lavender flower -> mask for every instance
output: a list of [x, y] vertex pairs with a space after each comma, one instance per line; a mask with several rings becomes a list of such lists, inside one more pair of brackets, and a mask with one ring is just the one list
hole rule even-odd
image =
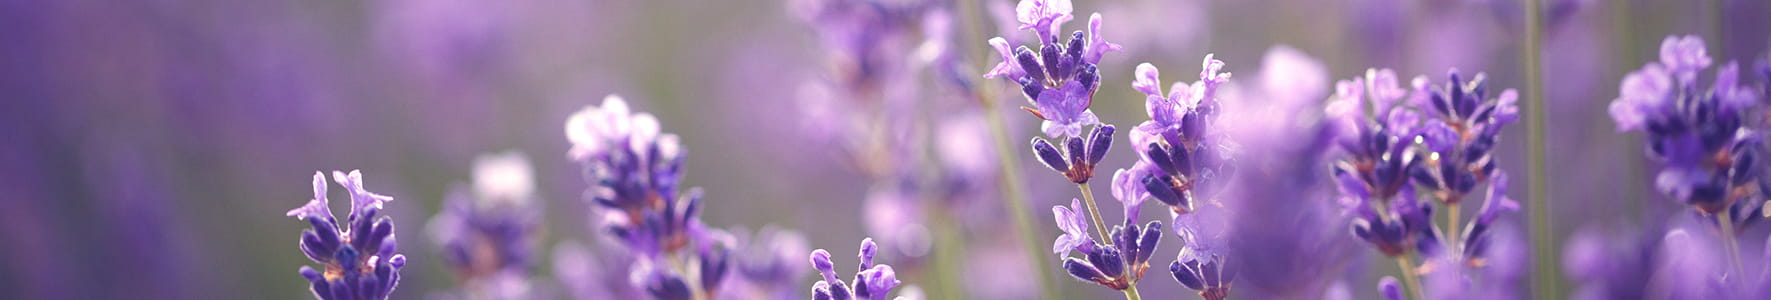
[[313, 228], [303, 231], [300, 244], [302, 250], [310, 259], [323, 265], [324, 270], [316, 270], [309, 266], [302, 266], [299, 272], [311, 282], [311, 290], [318, 299], [386, 299], [399, 282], [399, 271], [406, 263], [405, 255], [396, 253], [396, 245], [391, 217], [378, 216], [383, 204], [394, 198], [369, 192], [364, 188], [361, 172], [354, 170], [347, 174], [339, 171], [333, 171], [334, 180], [351, 192], [352, 208], [345, 226], [341, 226], [329, 211], [325, 176], [317, 171], [313, 177], [314, 198], [304, 205], [288, 211], [286, 215], [309, 222]]
[[1715, 214], [1754, 194], [1749, 184], [1758, 182], [1757, 150], [1758, 135], [1743, 125], [1743, 112], [1756, 102], [1756, 96], [1749, 88], [1738, 85], [1739, 67], [1732, 61], [1718, 70], [1712, 87], [1704, 91], [1698, 86], [1697, 73], [1709, 67], [1712, 62], [1705, 52], [1702, 40], [1695, 36], [1667, 37], [1662, 43], [1660, 61], [1647, 63], [1642, 69], [1627, 74], [1621, 86], [1619, 97], [1610, 104], [1610, 113], [1620, 131], [1644, 131], [1650, 156], [1664, 164], [1656, 176], [1655, 185], [1658, 191], [1707, 215]]
[[443, 261], [465, 282], [464, 287], [471, 290], [470, 294], [491, 296], [503, 299], [532, 298], [527, 278], [532, 262], [532, 249], [537, 242], [541, 213], [533, 198], [533, 171], [527, 159], [519, 152], [482, 156], [475, 161], [473, 190], [457, 189], [451, 191], [443, 211], [428, 224], [431, 234], [443, 250]]
[[[1417, 201], [1406, 173], [1418, 163], [1409, 141], [1416, 136], [1418, 116], [1400, 105], [1407, 91], [1398, 87], [1392, 70], [1367, 70], [1365, 77], [1341, 81], [1336, 84], [1336, 93], [1326, 112], [1337, 120], [1340, 133], [1337, 143], [1348, 156], [1334, 165], [1333, 174], [1341, 190], [1340, 202], [1353, 219], [1353, 233], [1373, 245], [1386, 255], [1397, 256], [1412, 248], [1419, 248], [1423, 253], [1437, 250], [1437, 231], [1431, 223], [1431, 203]], [[1375, 112], [1367, 115], [1363, 109], [1368, 100]]]
[[[569, 156], [584, 166], [587, 178], [593, 185], [587, 193], [597, 208], [603, 210], [602, 227], [637, 258], [629, 281], [659, 299], [686, 299], [693, 295], [716, 292], [731, 266], [730, 253], [736, 239], [721, 230], [708, 228], [698, 220], [702, 191], [696, 188], [683, 195], [678, 191], [683, 155], [675, 135], [660, 133], [657, 118], [645, 113], [631, 114], [623, 98], [611, 95], [599, 106], [588, 107], [571, 116], [566, 123], [566, 135], [573, 144]], [[698, 278], [688, 278], [683, 274], [699, 274]], [[666, 263], [666, 261], [689, 261], [683, 264]]]
[[[812, 290], [814, 299], [824, 300], [831, 299], [839, 300], [856, 299], [884, 300], [893, 289], [900, 284], [892, 267], [885, 264], [874, 264], [873, 260], [878, 251], [878, 246], [870, 237], [862, 241], [859, 255], [860, 265], [851, 285], [838, 278], [830, 253], [823, 248], [812, 251], [809, 259], [815, 269], [821, 273], [823, 279], [814, 283]], [[898, 297], [897, 300], [905, 300], [905, 297]]]
[[808, 251], [806, 238], [797, 231], [769, 226], [765, 226], [753, 236], [740, 239], [742, 244], [735, 270], [748, 288], [749, 294], [740, 294], [741, 298], [758, 299], [798, 299], [799, 295], [800, 282], [806, 270], [795, 265], [798, 258]]
[[1498, 165], [1492, 154], [1502, 128], [1518, 119], [1517, 92], [1511, 89], [1503, 91], [1498, 98], [1490, 99], [1486, 97], [1487, 87], [1484, 74], [1477, 74], [1473, 80], [1464, 83], [1454, 69], [1449, 76], [1449, 82], [1441, 89], [1434, 89], [1429, 96], [1433, 114], [1421, 126], [1421, 137], [1428, 150], [1424, 161], [1410, 172], [1416, 184], [1426, 191], [1434, 193], [1440, 201], [1449, 205], [1456, 205], [1479, 185], [1493, 176]]
[[1231, 73], [1219, 73], [1225, 63], [1214, 59], [1209, 53], [1203, 60], [1200, 81], [1189, 84], [1182, 82], [1175, 83], [1165, 97], [1160, 87], [1159, 70], [1148, 62], [1137, 66], [1133, 88], [1146, 94], [1146, 110], [1151, 119], [1141, 123], [1131, 133], [1132, 144], [1141, 157], [1123, 184], [1131, 184], [1132, 180], [1141, 183], [1148, 195], [1168, 205], [1173, 214], [1187, 214], [1200, 199], [1208, 199], [1216, 194], [1218, 182], [1229, 178], [1234, 169], [1230, 156], [1234, 148], [1215, 125], [1221, 109], [1216, 95], [1218, 88], [1229, 80]]
[[1079, 136], [1084, 126], [1098, 124], [1099, 120], [1089, 108], [1100, 79], [1097, 65], [1105, 52], [1121, 50], [1120, 46], [1106, 41], [1100, 34], [1102, 16], [1097, 13], [1090, 16], [1088, 37], [1080, 30], [1074, 32], [1066, 43], [1060, 44], [1057, 34], [1063, 23], [1073, 19], [1070, 0], [1023, 0], [1015, 7], [1021, 30], [1032, 30], [1039, 38], [1040, 46], [1037, 52], [1026, 46], [1021, 46], [1011, 51], [1008, 40], [998, 36], [988, 41], [1004, 59], [983, 76], [987, 78], [1003, 77], [1021, 86], [1024, 95], [1033, 107], [1021, 107], [1043, 121], [1041, 129], [1048, 137]]
[[1092, 130], [1087, 139], [1076, 136], [1071, 136], [1064, 139], [1065, 149], [1061, 152], [1046, 140], [1036, 137], [1031, 140], [1032, 149], [1040, 161], [1049, 168], [1062, 174], [1072, 182], [1080, 184], [1086, 183], [1094, 177], [1095, 167], [1111, 148], [1114, 133], [1117, 129], [1112, 125], [1103, 125]]

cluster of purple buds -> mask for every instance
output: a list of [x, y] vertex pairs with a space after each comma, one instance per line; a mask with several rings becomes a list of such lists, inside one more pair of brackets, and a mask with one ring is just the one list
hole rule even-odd
[[323, 265], [324, 270], [316, 270], [309, 266], [302, 266], [299, 273], [311, 282], [310, 289], [318, 299], [336, 300], [386, 299], [397, 285], [400, 277], [399, 271], [407, 262], [404, 255], [396, 253], [396, 241], [391, 217], [378, 215], [384, 202], [391, 201], [391, 197], [369, 192], [364, 188], [361, 173], [353, 169], [349, 174], [333, 171], [334, 180], [348, 189], [351, 195], [352, 207], [345, 226], [341, 226], [329, 211], [325, 176], [317, 171], [312, 179], [314, 198], [301, 207], [290, 210], [285, 214], [309, 222], [313, 228], [303, 231], [299, 247], [310, 259]]
[[[1073, 277], [1117, 290], [1125, 290], [1141, 279], [1149, 267], [1148, 262], [1160, 240], [1162, 226], [1159, 221], [1152, 221], [1142, 226], [1137, 225], [1135, 219], [1128, 219], [1121, 225], [1114, 226], [1106, 235], [1114, 241], [1107, 243], [1097, 242], [1088, 235], [1088, 220], [1079, 200], [1073, 199], [1069, 207], [1054, 206], [1053, 213], [1058, 225], [1065, 233], [1054, 242], [1053, 251], [1063, 258], [1062, 267]], [[1072, 251], [1080, 252], [1082, 258], [1069, 256]]]
[[1132, 144], [1140, 156], [1139, 162], [1131, 170], [1126, 184], [1134, 180], [1151, 197], [1169, 206], [1172, 213], [1179, 215], [1191, 212], [1198, 199], [1209, 199], [1216, 190], [1214, 186], [1228, 179], [1235, 169], [1230, 156], [1233, 147], [1228, 144], [1221, 131], [1214, 128], [1220, 109], [1216, 93], [1219, 87], [1230, 79], [1231, 73], [1219, 73], [1225, 63], [1208, 54], [1203, 60], [1200, 81], [1192, 83], [1176, 82], [1165, 96], [1162, 92], [1158, 69], [1147, 62], [1136, 67], [1133, 87], [1146, 95], [1146, 110], [1151, 119], [1139, 124], [1131, 133]]
[[[683, 195], [678, 191], [684, 154], [675, 135], [660, 133], [657, 118], [645, 113], [630, 114], [627, 104], [619, 96], [610, 95], [600, 107], [592, 106], [572, 115], [566, 124], [567, 137], [573, 145], [568, 155], [585, 167], [586, 178], [593, 184], [587, 194], [596, 207], [603, 210], [602, 226], [624, 246], [640, 257], [632, 275], [634, 283], [661, 299], [688, 299], [696, 290], [714, 292], [731, 266], [730, 253], [734, 241], [722, 231], [708, 228], [697, 219], [703, 192], [698, 187]], [[665, 269], [662, 260], [672, 260], [692, 254], [699, 272]], [[698, 273], [697, 284], [692, 284], [679, 274]]]
[[534, 198], [533, 172], [528, 160], [518, 152], [482, 156], [475, 161], [473, 189], [458, 188], [451, 191], [442, 211], [429, 224], [429, 231], [442, 249], [444, 262], [465, 281], [469, 282], [468, 288], [479, 289], [480, 294], [500, 295], [498, 298], [524, 298], [526, 286], [506, 286], [511, 283], [526, 284], [526, 276], [532, 265], [533, 247], [538, 243], [541, 212]]
[[1177, 217], [1176, 226], [1177, 235], [1183, 242], [1183, 246], [1175, 261], [1170, 266], [1170, 270], [1175, 279], [1185, 287], [1198, 292], [1203, 299], [1220, 300], [1227, 298], [1231, 289], [1231, 284], [1237, 276], [1238, 269], [1219, 251], [1224, 245], [1212, 241], [1213, 237], [1202, 236], [1195, 226], [1182, 225], [1183, 221]]
[[1650, 62], [1641, 69], [1630, 73], [1623, 79], [1619, 97], [1610, 104], [1609, 111], [1619, 131], [1639, 131], [1645, 132], [1648, 154], [1665, 165], [1656, 176], [1655, 185], [1658, 191], [1707, 215], [1719, 213], [1743, 199], [1747, 199], [1761, 192], [1760, 172], [1757, 160], [1759, 136], [1744, 124], [1744, 113], [1758, 102], [1752, 90], [1739, 84], [1739, 66], [1731, 62], [1717, 70], [1712, 88], [1704, 89], [1698, 86], [1697, 74], [1712, 65], [1702, 40], [1695, 36], [1667, 37], [1661, 45], [1660, 62]]
[[[813, 250], [810, 255], [810, 263], [822, 276], [823, 280], [814, 283], [812, 290], [814, 300], [842, 300], [857, 299], [880, 300], [888, 299], [888, 294], [901, 283], [896, 277], [895, 272], [891, 266], [884, 264], [874, 264], [873, 260], [878, 252], [878, 245], [869, 238], [862, 241], [858, 256], [860, 263], [857, 272], [850, 283], [846, 283], [840, 279], [835, 271], [835, 265], [829, 252], [824, 249]], [[907, 298], [899, 297], [900, 300]]]
[[[1492, 154], [1504, 126], [1518, 120], [1517, 91], [1510, 89], [1504, 91], [1495, 99], [1486, 98], [1487, 89], [1484, 75], [1479, 73], [1469, 82], [1462, 81], [1455, 70], [1449, 74], [1450, 82], [1441, 89], [1432, 90], [1430, 96], [1432, 111], [1428, 121], [1421, 124], [1420, 138], [1429, 151], [1419, 167], [1410, 172], [1417, 186], [1428, 192], [1432, 192], [1440, 201], [1449, 205], [1456, 205], [1479, 185], [1493, 177], [1498, 165]], [[1425, 78], [1416, 78], [1416, 85], [1424, 86]]]
[[1031, 141], [1032, 148], [1039, 160], [1049, 168], [1062, 174], [1072, 182], [1080, 184], [1086, 183], [1094, 177], [1095, 166], [1102, 160], [1110, 149], [1116, 129], [1113, 125], [1103, 125], [1092, 130], [1087, 139], [1077, 136], [1070, 136], [1064, 139], [1065, 149], [1061, 152], [1045, 139], [1034, 137]]
[[1007, 40], [999, 36], [988, 41], [999, 53], [1003, 60], [984, 76], [988, 78], [1003, 77], [1021, 86], [1023, 93], [1033, 107], [1021, 107], [1043, 121], [1041, 130], [1051, 137], [1079, 135], [1084, 126], [1098, 124], [1099, 120], [1089, 109], [1094, 94], [1098, 89], [1101, 76], [1096, 66], [1106, 51], [1119, 51], [1121, 46], [1105, 41], [1100, 32], [1102, 16], [1097, 13], [1090, 17], [1087, 38], [1081, 30], [1074, 32], [1066, 43], [1060, 43], [1057, 35], [1063, 23], [1073, 19], [1070, 0], [1023, 0], [1016, 6], [1017, 20], [1022, 24], [1018, 29], [1035, 31], [1041, 43], [1037, 51], [1023, 45], [1011, 50]]
[[[1397, 86], [1394, 72], [1387, 70], [1368, 70], [1365, 77], [1337, 82], [1335, 98], [1326, 112], [1337, 120], [1340, 132], [1337, 145], [1346, 152], [1346, 157], [1333, 165], [1333, 173], [1342, 194], [1340, 202], [1354, 218], [1352, 228], [1354, 234], [1390, 256], [1402, 255], [1411, 248], [1419, 248], [1424, 254], [1436, 252], [1439, 238], [1431, 220], [1432, 207], [1430, 202], [1417, 201], [1408, 172], [1419, 163], [1412, 145], [1419, 116], [1401, 105], [1407, 91]], [[1364, 109], [1368, 100], [1376, 113], [1367, 114]]]

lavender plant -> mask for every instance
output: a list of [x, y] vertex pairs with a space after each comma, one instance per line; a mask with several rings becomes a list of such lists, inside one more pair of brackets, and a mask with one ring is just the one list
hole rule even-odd
[[1718, 279], [1722, 297], [1735, 297], [1749, 294], [1747, 286], [1755, 283], [1743, 265], [1737, 238], [1737, 230], [1755, 221], [1763, 207], [1766, 185], [1760, 157], [1765, 149], [1761, 144], [1763, 128], [1749, 122], [1748, 112], [1762, 108], [1759, 92], [1741, 84], [1738, 64], [1730, 61], [1717, 70], [1708, 88], [1700, 86], [1699, 75], [1714, 63], [1707, 53], [1702, 39], [1696, 36], [1669, 36], [1661, 43], [1659, 61], [1645, 64], [1643, 68], [1629, 73], [1621, 83], [1618, 98], [1612, 101], [1609, 111], [1620, 132], [1641, 131], [1645, 136], [1647, 155], [1661, 164], [1653, 186], [1663, 195], [1691, 208], [1695, 214], [1715, 220], [1707, 226], [1716, 226], [1728, 267], [1724, 270], [1698, 271], [1693, 275]]
[[584, 166], [586, 175], [592, 186], [586, 194], [602, 215], [602, 227], [626, 250], [633, 254], [635, 261], [630, 276], [634, 285], [656, 299], [706, 299], [714, 296], [730, 269], [733, 243], [731, 236], [723, 231], [708, 227], [698, 220], [702, 192], [697, 187], [684, 194], [679, 191], [684, 154], [674, 134], [661, 133], [656, 118], [647, 113], [631, 113], [623, 98], [611, 95], [599, 106], [588, 107], [574, 114], [566, 123], [566, 135], [571, 142], [570, 157]]
[[365, 189], [360, 171], [353, 170], [349, 174], [334, 170], [333, 179], [351, 193], [351, 210], [346, 223], [341, 226], [329, 211], [325, 175], [315, 172], [312, 183], [315, 197], [302, 206], [288, 211], [286, 215], [309, 222], [312, 227], [303, 231], [300, 246], [306, 257], [324, 266], [320, 271], [306, 265], [300, 268], [300, 274], [311, 282], [310, 289], [318, 299], [334, 300], [387, 299], [400, 280], [399, 270], [407, 263], [405, 255], [397, 253], [392, 217], [378, 215], [385, 202], [392, 201], [391, 197], [373, 193]]
[[[1131, 132], [1132, 145], [1140, 154], [1138, 162], [1130, 169], [1117, 170], [1114, 177], [1114, 189], [1116, 196], [1136, 198], [1154, 198], [1168, 206], [1176, 233], [1184, 244], [1175, 261], [1170, 264], [1169, 269], [1174, 278], [1184, 286], [1199, 293], [1204, 299], [1223, 299], [1228, 296], [1237, 271], [1227, 258], [1220, 226], [1204, 226], [1193, 213], [1208, 203], [1220, 208], [1214, 198], [1234, 172], [1232, 157], [1236, 147], [1216, 124], [1221, 108], [1217, 94], [1218, 89], [1231, 78], [1231, 74], [1220, 72], [1225, 63], [1208, 54], [1203, 60], [1198, 82], [1176, 82], [1165, 96], [1160, 86], [1159, 70], [1147, 62], [1136, 67], [1133, 87], [1146, 95], [1146, 112], [1151, 119], [1143, 122]], [[1130, 219], [1137, 216], [1136, 203], [1128, 203], [1126, 214]]]

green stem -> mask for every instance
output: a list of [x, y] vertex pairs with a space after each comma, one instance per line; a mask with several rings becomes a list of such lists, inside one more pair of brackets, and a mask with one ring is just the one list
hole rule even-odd
[[1420, 285], [1419, 280], [1413, 270], [1413, 263], [1406, 253], [1399, 255], [1395, 257], [1404, 282], [1404, 286], [1408, 294], [1412, 296], [1414, 300], [1422, 300], [1426, 299]]
[[1461, 239], [1453, 234], [1458, 234], [1461, 227], [1459, 221], [1460, 203], [1447, 203], [1448, 219], [1446, 230], [1448, 234], [1442, 234], [1442, 236], [1449, 237], [1448, 241], [1451, 245], [1452, 251], [1459, 251], [1456, 253], [1461, 253], [1462, 249], [1460, 247]]
[[1127, 300], [1142, 300], [1134, 282], [1130, 287], [1121, 291], [1124, 293]]
[[1090, 187], [1087, 183], [1079, 183], [1078, 185], [1087, 207], [1095, 228], [1099, 235], [1101, 240], [1105, 242], [1108, 246], [1112, 246], [1113, 244], [1108, 232], [1105, 227], [1103, 220], [1098, 212], [1097, 206]]
[[1540, 51], [1542, 39], [1541, 34], [1541, 0], [1528, 0], [1525, 4], [1525, 17], [1524, 70], [1529, 98], [1527, 115], [1529, 188], [1528, 193], [1531, 234], [1534, 262], [1534, 299], [1557, 299], [1558, 266], [1549, 257], [1557, 257], [1556, 247], [1551, 235], [1554, 233], [1550, 219], [1551, 212], [1547, 203], [1547, 179], [1545, 165], [1545, 117], [1548, 112], [1542, 89], [1541, 62]]
[[[1024, 193], [1023, 181], [1019, 177], [1019, 157], [1013, 150], [1012, 142], [1008, 136], [1007, 123], [999, 112], [999, 107], [994, 95], [997, 85], [985, 83], [976, 84], [974, 91], [988, 122], [997, 153], [1001, 189], [1011, 214], [1014, 228], [1024, 245], [1030, 269], [1034, 272], [1043, 299], [1055, 299], [1060, 297], [1060, 293], [1051, 273], [1054, 268], [1049, 268], [1045, 260], [1046, 249], [1039, 245], [1039, 236], [1028, 208], [1028, 200]], [[982, 45], [985, 38], [980, 20], [984, 17], [978, 1], [961, 1], [961, 18], [971, 37], [968, 41], [980, 41], [975, 45]], [[980, 64], [980, 69], [989, 69], [989, 65], [985, 58], [989, 56], [989, 47], [977, 47], [978, 51], [972, 58]]]

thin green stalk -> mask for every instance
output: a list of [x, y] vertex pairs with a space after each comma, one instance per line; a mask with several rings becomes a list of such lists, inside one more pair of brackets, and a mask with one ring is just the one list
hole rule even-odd
[[1136, 288], [1135, 283], [1127, 289], [1122, 291], [1125, 295], [1127, 300], [1141, 300], [1141, 296]]
[[1545, 117], [1548, 112], [1542, 90], [1541, 63], [1540, 51], [1542, 39], [1541, 0], [1528, 0], [1525, 4], [1525, 62], [1524, 70], [1529, 96], [1527, 116], [1529, 186], [1528, 200], [1530, 207], [1534, 268], [1534, 299], [1557, 299], [1558, 266], [1548, 257], [1557, 257], [1550, 216], [1551, 212], [1547, 203], [1547, 178], [1545, 166]]
[[959, 262], [964, 260], [966, 249], [963, 244], [963, 238], [959, 237], [961, 232], [954, 216], [936, 205], [931, 205], [928, 214], [935, 223], [933, 235], [935, 242], [933, 246], [935, 252], [932, 258], [933, 278], [931, 287], [934, 293], [944, 299], [958, 299], [965, 298], [959, 267]]
[[1405, 252], [1404, 254], [1396, 256], [1396, 260], [1403, 279], [1405, 290], [1416, 300], [1422, 300], [1426, 299], [1420, 285], [1419, 280], [1413, 270], [1413, 263]]
[[1088, 183], [1079, 183], [1078, 185], [1087, 207], [1095, 228], [1101, 240], [1105, 242], [1108, 246], [1112, 246], [1112, 239], [1108, 236], [1109, 234], [1104, 225], [1105, 224], [1098, 211], [1097, 206], [1090, 187]]
[[[1000, 108], [994, 96], [996, 84], [978, 84], [974, 90], [983, 112], [988, 122], [997, 153], [1001, 189], [1011, 214], [1015, 230], [1022, 241], [1042, 297], [1046, 299], [1055, 299], [1060, 297], [1060, 292], [1052, 274], [1053, 270], [1043, 258], [1047, 255], [1044, 248], [1039, 245], [1040, 239], [1028, 208], [1028, 199], [1024, 194], [1025, 188], [1019, 176], [1019, 157], [1013, 150], [1012, 142], [1008, 136], [1007, 123], [998, 112]], [[972, 37], [967, 41], [984, 41], [984, 36], [979, 19], [983, 17], [979, 1], [962, 1], [960, 17]], [[985, 47], [977, 47], [977, 55], [972, 57], [980, 64], [980, 70], [989, 68], [984, 58], [988, 57], [989, 49]], [[984, 45], [979, 42], [974, 45]]]

